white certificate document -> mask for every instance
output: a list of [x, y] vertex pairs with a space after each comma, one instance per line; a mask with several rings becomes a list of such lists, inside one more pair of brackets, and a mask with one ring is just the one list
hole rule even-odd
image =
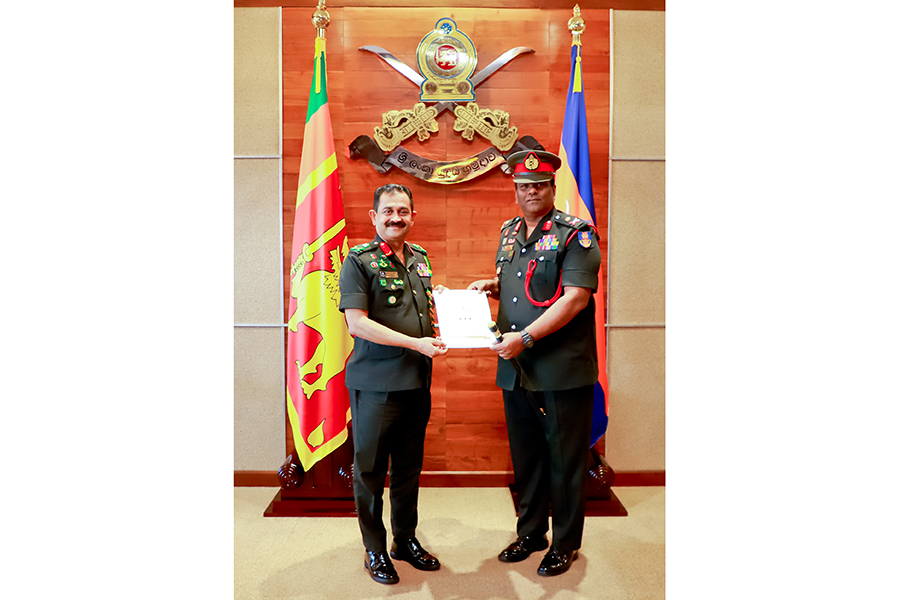
[[449, 348], [486, 348], [491, 346], [494, 341], [493, 335], [489, 329], [488, 323], [493, 320], [490, 311], [486, 294], [473, 290], [454, 290], [446, 289], [439, 293], [433, 293], [441, 340], [445, 342]]

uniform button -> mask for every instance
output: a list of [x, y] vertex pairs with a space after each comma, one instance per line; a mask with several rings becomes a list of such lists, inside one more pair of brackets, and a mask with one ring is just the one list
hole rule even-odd
[[545, 257], [544, 256], [540, 256], [542, 257], [539, 257], [539, 261], [543, 262]]
[[521, 278], [522, 274], [520, 270], [517, 274], [517, 277]]
[[423, 316], [423, 314], [421, 313], [419, 313], [420, 318], [424, 317]]
[[512, 324], [514, 325], [511, 325], [511, 329], [514, 330], [516, 330], [516, 325]]
[[513, 297], [512, 301], [515, 303], [517, 303], [517, 297]]
[[413, 290], [413, 294], [416, 295], [417, 295], [417, 291], [415, 290]]
[[524, 253], [526, 252], [526, 248], [522, 248], [521, 253], [525, 254]]

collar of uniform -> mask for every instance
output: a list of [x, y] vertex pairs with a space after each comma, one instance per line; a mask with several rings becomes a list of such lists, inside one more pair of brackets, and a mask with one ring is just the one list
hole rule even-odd
[[404, 242], [405, 247], [406, 261], [406, 266], [408, 270], [417, 262], [417, 258], [414, 250], [408, 242]]
[[[377, 234], [376, 235], [374, 242], [382, 253], [392, 262], [399, 263], [396, 254], [384, 240]], [[406, 260], [408, 265], [409, 261], [409, 255], [411, 251], [405, 241], [406, 250], [405, 254], [407, 254]], [[406, 269], [407, 265], [401, 265]]]
[[[551, 228], [558, 210], [554, 206], [538, 223], [528, 239], [522, 245], [527, 245], [535, 242], [548, 233], [548, 231], [544, 229], [546, 222], [551, 222]], [[523, 228], [523, 237], [524, 235], [525, 228]]]

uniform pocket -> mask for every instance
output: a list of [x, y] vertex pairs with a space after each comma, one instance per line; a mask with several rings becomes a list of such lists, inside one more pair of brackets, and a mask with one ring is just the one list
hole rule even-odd
[[557, 261], [557, 253], [553, 252], [539, 252], [535, 259], [535, 268], [532, 277], [532, 285], [544, 289], [550, 289], [551, 293], [555, 292], [559, 277], [559, 269]]

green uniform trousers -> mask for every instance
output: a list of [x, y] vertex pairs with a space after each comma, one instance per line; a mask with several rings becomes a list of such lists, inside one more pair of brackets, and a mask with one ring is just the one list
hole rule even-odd
[[359, 524], [366, 550], [375, 552], [388, 550], [386, 532], [382, 516], [385, 480], [390, 465], [391, 526], [394, 539], [400, 540], [414, 537], [417, 524], [417, 505], [420, 475], [423, 464], [424, 440], [431, 409], [431, 396], [428, 387], [410, 390], [383, 392], [372, 392], [349, 389], [354, 449], [354, 466], [353, 489]]
[[517, 385], [513, 391], [503, 390], [505, 411], [519, 507], [517, 536], [542, 535], [547, 532], [552, 508], [552, 546], [563, 553], [580, 549], [583, 534], [586, 492], [586, 479], [590, 463], [590, 437], [594, 389], [593, 385], [561, 391], [527, 391]]

